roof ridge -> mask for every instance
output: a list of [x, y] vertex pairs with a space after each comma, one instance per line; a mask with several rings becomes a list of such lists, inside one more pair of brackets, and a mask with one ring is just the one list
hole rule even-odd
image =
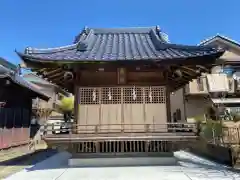
[[199, 43], [198, 45], [202, 45], [214, 39], [215, 38], [219, 37], [232, 42], [235, 44], [239, 45], [240, 47], [240, 42], [239, 42], [228, 37], [219, 33], [217, 33], [217, 34], [208, 38], [207, 38]]
[[151, 30], [153, 30], [157, 32], [160, 32], [160, 28], [157, 24], [157, 26], [141, 27], [123, 27], [105, 28], [97, 28], [91, 27], [93, 28], [85, 27], [75, 38], [74, 43], [78, 43], [81, 39], [83, 35], [87, 35], [87, 37], [89, 33], [93, 32], [93, 34], [99, 34], [110, 33], [108, 34], [115, 33], [119, 33], [117, 34], [124, 33], [150, 33]]
[[49, 53], [58, 52], [66, 50], [72, 49], [77, 47], [78, 43], [73, 44], [64, 46], [62, 46], [51, 48], [39, 48], [27, 47], [25, 50], [25, 54], [45, 54]]
[[152, 26], [148, 27], [131, 27], [111, 28], [92, 28], [84, 27], [84, 28], [78, 36], [76, 36], [74, 43], [69, 45], [56, 47], [52, 48], [38, 48], [28, 47], [24, 50], [26, 55], [35, 54], [43, 54], [54, 53], [72, 49], [77, 49], [81, 51], [86, 51], [88, 47], [89, 42], [90, 42], [93, 36], [93, 34], [110, 33], [149, 33], [155, 41], [154, 45], [155, 45], [157, 49], [164, 49], [161, 44], [164, 44], [169, 43], [168, 38], [169, 37], [166, 38], [167, 34], [161, 31], [159, 26]]

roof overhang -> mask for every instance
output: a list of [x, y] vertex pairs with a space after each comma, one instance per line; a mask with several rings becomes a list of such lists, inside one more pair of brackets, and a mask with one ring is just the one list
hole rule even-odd
[[[206, 57], [205, 56], [204, 61], [208, 62], [208, 63], [199, 63], [204, 60], [196, 58], [194, 63], [192, 63], [193, 59], [187, 62], [187, 60], [181, 64], [172, 64], [166, 63], [168, 64], [163, 64], [160, 62], [145, 62], [145, 63], [160, 67], [167, 68], [168, 68], [169, 74], [178, 69], [182, 72], [182, 77], [180, 78], [172, 78], [170, 74], [169, 79], [169, 81], [172, 83], [173, 91], [182, 87], [189, 83], [192, 79], [196, 78], [201, 75], [202, 72], [210, 72], [211, 69], [214, 63], [214, 58]], [[37, 68], [33, 69], [37, 74], [42, 76], [44, 78], [48, 79], [50, 82], [66, 88], [68, 89], [67, 84], [67, 83], [64, 79], [64, 73], [70, 70], [66, 69], [62, 66], [55, 66], [55, 68]], [[118, 63], [102, 63], [98, 64], [94, 63], [90, 64], [84, 63], [77, 63], [72, 67], [77, 67], [81, 68], [88, 67], [96, 68], [96, 70], [100, 67], [104, 67], [113, 66], [118, 67]], [[133, 64], [129, 63], [126, 64], [130, 66], [135, 66], [135, 67], [139, 65], [139, 63], [134, 62]], [[144, 64], [142, 61], [140, 64]], [[71, 66], [70, 64], [70, 69], [72, 70]], [[198, 62], [197, 65], [195, 63]], [[209, 62], [213, 62], [211, 63], [209, 64]]]
[[92, 68], [123, 65], [130, 66], [136, 66], [145, 64], [149, 64], [165, 67], [175, 67], [172, 69], [180, 69], [183, 73], [183, 77], [178, 79], [171, 79], [173, 86], [173, 91], [182, 87], [189, 83], [193, 79], [201, 75], [201, 72], [210, 72], [211, 68], [217, 64], [216, 59], [222, 55], [224, 51], [220, 51], [217, 53], [212, 55], [200, 56], [193, 57], [189, 58], [163, 60], [134, 61], [136, 60], [130, 61], [117, 61], [111, 62], [105, 61], [97, 62], [93, 62], [85, 61], [87, 62], [65, 61], [58, 62], [54, 61], [46, 62], [40, 60], [22, 57], [24, 61], [26, 66], [30, 68], [42, 77], [46, 79], [50, 82], [57, 85], [69, 90], [69, 84], [64, 78], [64, 74], [68, 71], [72, 71], [77, 68], [87, 68], [92, 67]]
[[0, 78], [4, 79], [8, 79], [9, 80], [15, 84], [22, 87], [26, 89], [34, 94], [34, 96], [38, 97], [46, 101], [48, 101], [51, 97], [43, 93], [35, 86], [31, 83], [25, 80], [20, 76], [13, 72], [12, 72], [8, 69], [7, 68], [0, 65]]

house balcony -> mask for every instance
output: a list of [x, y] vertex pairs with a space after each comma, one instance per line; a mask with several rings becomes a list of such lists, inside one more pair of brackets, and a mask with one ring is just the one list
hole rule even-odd
[[189, 84], [185, 86], [185, 94], [188, 95], [208, 95], [209, 91], [208, 92], [207, 78], [205, 77], [201, 77], [198, 79], [194, 79], [193, 81], [189, 82]]
[[191, 82], [185, 87], [185, 94], [188, 95], [201, 95], [206, 96], [213, 93], [220, 93], [225, 92], [228, 94], [234, 94], [239, 89], [240, 91], [240, 87], [232, 77], [228, 77], [224, 74], [208, 74], [208, 75], [200, 77], [201, 78], [195, 79]]

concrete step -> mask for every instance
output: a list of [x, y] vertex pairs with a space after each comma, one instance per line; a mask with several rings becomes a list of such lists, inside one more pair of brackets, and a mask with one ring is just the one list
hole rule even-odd
[[121, 153], [117, 154], [109, 153], [100, 153], [96, 155], [86, 154], [85, 155], [80, 153], [77, 155], [78, 154], [73, 154], [72, 159], [71, 157], [68, 161], [68, 165], [72, 167], [98, 167], [129, 166], [137, 166], [158, 165], [176, 165], [177, 163], [177, 158], [175, 158], [173, 153], [169, 153], [165, 152], [167, 153], [148, 153], [150, 154], [142, 153]]
[[113, 158], [81, 158], [83, 159], [77, 158], [72, 158], [68, 160], [68, 162], [69, 166], [74, 167], [111, 167], [116, 166], [114, 167], [121, 166], [143, 166], [152, 165], [150, 166], [157, 165], [176, 165], [177, 163], [177, 159], [174, 157], [136, 157], [132, 158], [128, 157], [122, 157], [120, 158], [117, 157]]

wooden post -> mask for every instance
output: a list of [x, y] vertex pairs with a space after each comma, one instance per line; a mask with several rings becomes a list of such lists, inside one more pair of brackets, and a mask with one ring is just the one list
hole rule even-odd
[[237, 127], [237, 138], [238, 144], [240, 144], [240, 140], [239, 127]]

